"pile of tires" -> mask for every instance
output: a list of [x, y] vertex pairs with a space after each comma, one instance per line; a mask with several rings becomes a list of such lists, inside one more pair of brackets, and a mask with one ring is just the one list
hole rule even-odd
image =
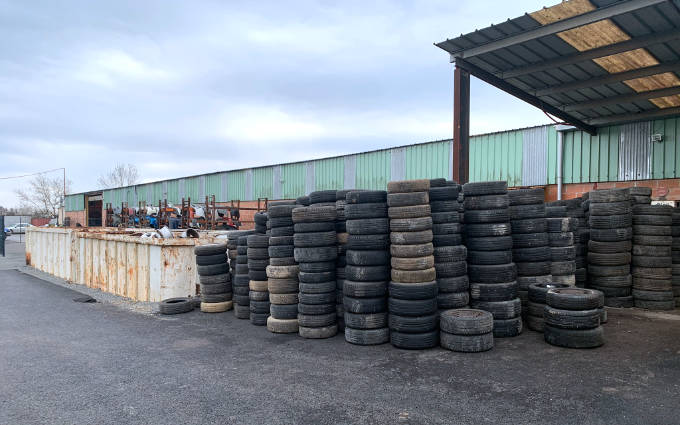
[[298, 333], [297, 313], [298, 301], [298, 274], [299, 270], [294, 259], [294, 244], [292, 212], [297, 205], [289, 203], [275, 202], [268, 206], [269, 221], [271, 229], [268, 248], [269, 260], [269, 265], [266, 270], [270, 305], [270, 315], [267, 319], [267, 329], [274, 333]]
[[545, 196], [544, 189], [524, 189], [512, 190], [508, 192], [509, 202], [510, 223], [511, 229], [506, 229], [502, 226], [498, 229], [502, 236], [512, 235], [513, 246], [512, 258], [517, 267], [518, 294], [522, 304], [522, 312], [526, 313], [529, 298], [528, 293], [530, 285], [538, 283], [551, 283], [552, 279], [550, 274], [551, 260], [544, 200]]
[[627, 189], [630, 197], [631, 204], [632, 206], [639, 205], [650, 205], [651, 201], [652, 189], [649, 187], [632, 187]]
[[680, 208], [677, 207], [673, 209], [672, 218], [672, 287], [676, 308], [680, 308]]
[[443, 348], [458, 352], [481, 352], [489, 350], [493, 348], [494, 339], [493, 334], [493, 315], [487, 311], [471, 309], [456, 309], [442, 312], [440, 316], [440, 344]]
[[391, 248], [391, 277], [388, 302], [389, 313], [390, 341], [394, 347], [409, 349], [422, 349], [436, 347], [439, 343], [437, 300], [438, 287], [434, 265], [434, 256], [430, 252], [433, 240], [432, 223], [429, 201], [430, 180], [425, 180], [389, 181], [387, 199]]
[[255, 221], [256, 234], [248, 236], [247, 245], [248, 272], [250, 280], [249, 283], [249, 298], [250, 320], [253, 325], [260, 326], [266, 326], [270, 311], [270, 305], [268, 287], [268, 279], [266, 270], [269, 263], [269, 237], [266, 233], [267, 229], [268, 217], [267, 213], [259, 212], [254, 215]]
[[199, 245], [194, 248], [195, 258], [199, 277], [201, 298], [201, 311], [211, 313], [229, 311], [232, 307], [232, 287], [226, 253], [227, 249], [227, 244], [217, 244]]
[[[494, 320], [494, 337], [510, 337], [519, 335], [522, 330], [521, 301], [518, 297], [517, 268], [513, 260], [513, 240], [511, 230], [507, 184], [504, 180], [487, 182], [467, 183], [463, 185], [464, 197], [464, 214], [466, 238], [466, 244], [468, 251], [468, 274], [470, 281], [470, 289], [471, 307], [492, 313]], [[534, 207], [522, 206], [524, 210], [540, 210], [543, 206]], [[513, 207], [518, 212], [521, 207]], [[519, 213], [518, 219], [524, 218]], [[533, 237], [525, 237], [533, 240]]]
[[387, 289], [390, 276], [389, 229], [385, 191], [351, 191], [346, 196], [345, 214], [347, 231], [345, 279], [343, 285], [344, 320], [345, 326], [344, 332], [346, 341], [359, 345], [374, 345], [388, 342], [390, 338], [388, 324], [387, 301]]
[[653, 310], [671, 310], [675, 308], [675, 304], [672, 283], [672, 218], [673, 208], [665, 205], [656, 205], [636, 204], [633, 208], [633, 234], [632, 265], [633, 287], [632, 293], [635, 307]]
[[336, 310], [338, 330], [343, 332], [345, 328], [344, 318], [343, 288], [345, 277], [346, 255], [346, 246], [348, 234], [346, 228], [346, 218], [345, 214], [346, 196], [350, 190], [338, 190], [336, 193], [336, 222], [335, 224], [337, 236], [338, 256], [336, 260]]
[[[250, 288], [249, 284], [250, 280], [249, 274], [247, 253], [248, 249], [247, 243], [249, 234], [238, 237], [235, 273], [233, 281], [233, 294], [234, 310], [235, 316], [239, 319], [250, 319], [250, 301], [249, 294]], [[253, 234], [254, 232], [249, 233]]]
[[604, 334], [603, 329], [600, 325], [601, 309], [604, 304], [604, 297], [602, 293], [596, 290], [580, 288], [557, 288], [549, 290], [546, 294], [546, 306], [544, 310], [545, 325], [544, 330], [545, 341], [552, 345], [571, 348], [595, 348], [604, 344]]
[[561, 283], [538, 283], [534, 284], [531, 284], [528, 289], [528, 298], [529, 298], [524, 318], [529, 329], [538, 332], [544, 332], [544, 311], [546, 304], [546, 295], [548, 290], [556, 288], [567, 288], [571, 286]]
[[[462, 241], [462, 227], [460, 220], [458, 197], [460, 192], [460, 187], [457, 183], [443, 179], [431, 179], [430, 183], [429, 196], [432, 221], [434, 262], [438, 287], [438, 293], [437, 297], [439, 310], [457, 309], [467, 307], [469, 303], [469, 281], [467, 275], [467, 250]], [[430, 252], [428, 246], [424, 253]]]
[[565, 200], [565, 206], [567, 210], [567, 216], [573, 221], [573, 225], [575, 256], [575, 286], [580, 287], [587, 287], [587, 242], [589, 238], [589, 226], [583, 208], [583, 200], [581, 197]]
[[[328, 338], [337, 334], [336, 280], [337, 236], [335, 225], [336, 217], [335, 200], [332, 205], [322, 206], [297, 207], [291, 212], [294, 225], [294, 257], [299, 266], [298, 278], [299, 282], [298, 309], [299, 335], [305, 338]], [[313, 201], [326, 198], [318, 196], [312, 197], [313, 192], [310, 196], [313, 202], [318, 204], [323, 203]]]
[[601, 291], [605, 298], [605, 305], [612, 307], [633, 307], [632, 286], [632, 279], [630, 270], [632, 243], [632, 219], [629, 193], [627, 189], [609, 189], [589, 192], [589, 211], [590, 239], [588, 243], [588, 264], [589, 284], [591, 288]]
[[574, 243], [574, 233], [576, 221], [571, 218], [566, 217], [566, 207], [548, 207], [548, 210], [557, 208], [564, 209], [565, 217], [549, 217], [546, 219], [548, 224], [548, 233], [551, 257], [551, 265], [550, 272], [553, 283], [562, 283], [571, 286], [575, 286], [575, 278], [576, 266], [575, 262], [576, 254], [576, 249]]

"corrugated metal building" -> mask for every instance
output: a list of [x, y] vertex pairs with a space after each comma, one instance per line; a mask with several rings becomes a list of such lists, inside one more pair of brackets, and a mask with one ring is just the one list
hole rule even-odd
[[[215, 195], [218, 201], [295, 198], [315, 190], [348, 188], [383, 189], [390, 180], [444, 177], [450, 178], [452, 171], [452, 140], [442, 140], [387, 149], [308, 161], [220, 172], [101, 191], [104, 203], [137, 205], [139, 201], [155, 204], [164, 199], [178, 204], [184, 196], [199, 202], [207, 195]], [[578, 130], [566, 133], [563, 142], [563, 180], [567, 184], [679, 178], [680, 171], [680, 117], [600, 128], [596, 137]], [[510, 186], [552, 185], [556, 183], [557, 165], [557, 133], [553, 125], [542, 126], [471, 136], [469, 160], [471, 181], [506, 180]], [[85, 209], [84, 193], [66, 196], [66, 211], [81, 211]], [[652, 141], [652, 135], [660, 135], [660, 141]]]

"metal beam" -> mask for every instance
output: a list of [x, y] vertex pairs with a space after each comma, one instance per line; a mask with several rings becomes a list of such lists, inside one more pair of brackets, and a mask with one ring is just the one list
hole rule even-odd
[[572, 104], [564, 105], [561, 109], [567, 112], [583, 110], [614, 104], [629, 103], [637, 101], [675, 95], [680, 93], [680, 85], [672, 87], [635, 93], [613, 96], [595, 100], [576, 103]]
[[599, 126], [629, 122], [640, 121], [676, 115], [680, 115], [680, 107], [673, 107], [671, 108], [656, 109], [642, 112], [636, 114], [634, 113], [613, 115], [596, 118], [588, 120], [590, 124]]
[[558, 85], [548, 87], [534, 91], [533, 94], [538, 97], [548, 96], [569, 91], [609, 84], [655, 75], [667, 72], [671, 72], [680, 70], [680, 61], [674, 61], [644, 68], [635, 69], [628, 71], [605, 75]]
[[562, 66], [581, 62], [633, 50], [651, 45], [665, 42], [680, 39], [680, 29], [674, 29], [667, 32], [651, 34], [633, 38], [629, 40], [585, 51], [561, 56], [557, 58], [497, 73], [498, 76], [504, 79], [512, 78], [537, 72], [558, 68]]
[[460, 184], [468, 183], [469, 178], [469, 127], [470, 105], [470, 73], [456, 65], [454, 73], [454, 113], [453, 144], [453, 179]]
[[613, 3], [612, 5], [600, 8], [569, 18], [561, 20], [529, 30], [524, 31], [518, 34], [496, 40], [468, 49], [453, 53], [454, 57], [467, 58], [490, 52], [495, 50], [509, 47], [539, 38], [565, 31], [617, 16], [626, 13], [632, 12], [642, 8], [665, 2], [668, 0], [628, 0], [628, 1]]
[[538, 98], [529, 94], [492, 74], [460, 58], [456, 59], [456, 65], [467, 71], [478, 78], [518, 98], [558, 118], [587, 132], [592, 135], [596, 135], [597, 131], [595, 127], [549, 104], [544, 102]]

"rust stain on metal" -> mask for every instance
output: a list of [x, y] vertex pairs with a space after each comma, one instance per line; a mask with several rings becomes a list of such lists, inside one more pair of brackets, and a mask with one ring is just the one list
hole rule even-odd
[[26, 251], [25, 258], [26, 265], [31, 265], [31, 253]]

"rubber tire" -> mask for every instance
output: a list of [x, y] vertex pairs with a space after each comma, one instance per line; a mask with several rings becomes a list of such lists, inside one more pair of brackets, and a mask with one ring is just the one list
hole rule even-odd
[[461, 352], [472, 353], [488, 351], [493, 348], [494, 342], [494, 336], [492, 332], [476, 335], [456, 335], [445, 332], [440, 332], [440, 343], [441, 347], [455, 352]]
[[604, 345], [604, 335], [603, 328], [599, 326], [593, 329], [583, 330], [562, 329], [547, 325], [544, 328], [544, 335], [545, 341], [552, 345], [569, 348], [595, 348]]

